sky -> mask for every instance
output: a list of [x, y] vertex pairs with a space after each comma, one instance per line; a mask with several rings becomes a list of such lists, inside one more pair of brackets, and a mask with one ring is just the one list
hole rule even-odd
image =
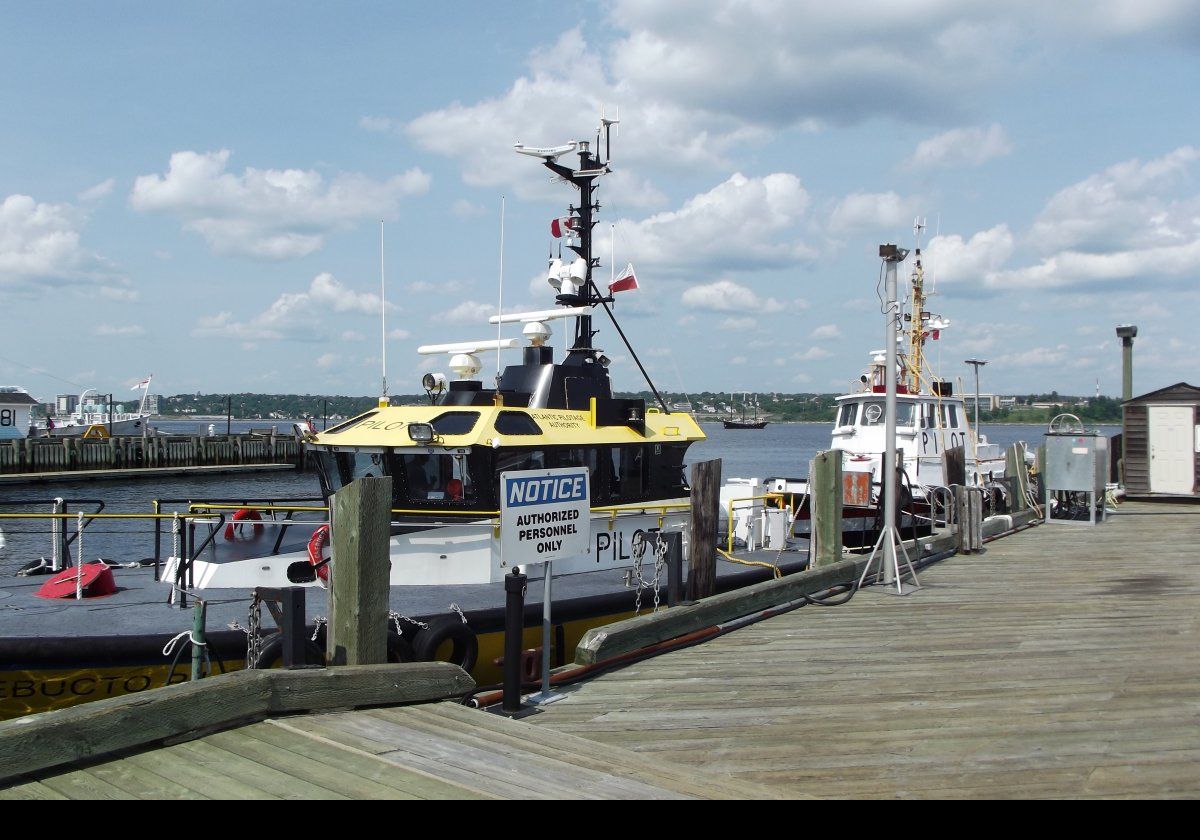
[[[427, 4], [408, 2], [0, 3], [0, 384], [22, 385], [44, 401], [88, 387], [121, 393], [153, 373], [152, 392], [378, 394], [382, 383], [381, 288], [385, 291], [387, 389], [416, 394], [423, 372], [448, 371], [448, 356], [419, 357], [417, 345], [497, 337], [487, 316], [503, 311], [552, 307], [544, 267], [558, 247], [548, 228], [577, 195], [512, 145], [552, 146], [593, 136], [602, 116], [620, 117], [596, 231], [600, 278], [633, 263], [641, 288], [618, 295], [614, 311], [660, 391], [840, 392], [848, 389], [883, 342], [878, 245], [916, 246], [914, 221], [925, 221], [920, 237], [931, 309], [952, 323], [926, 350], [945, 378], [973, 383], [965, 358], [985, 358], [984, 392], [1120, 395], [1118, 324], [1136, 323], [1134, 392], [1142, 393], [1197, 376], [1200, 254], [1200, 61], [1200, 4], [1178, 0], [901, 0], [829, 3], [804, 0], [642, 0]], [[610, 356], [617, 389], [645, 387], [629, 353], [601, 315], [596, 343]], [[494, 354], [483, 357], [485, 379], [494, 375]]]

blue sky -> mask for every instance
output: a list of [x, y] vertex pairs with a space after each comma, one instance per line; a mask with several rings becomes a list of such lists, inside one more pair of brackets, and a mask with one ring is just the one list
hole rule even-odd
[[[498, 307], [500, 200], [505, 204], [504, 308], [546, 308], [553, 294], [543, 280], [550, 224], [573, 196], [512, 144], [552, 145], [592, 136], [602, 111], [621, 116], [610, 175], [600, 189], [602, 254], [615, 224], [616, 264], [635, 263], [642, 289], [619, 296], [616, 312], [661, 390], [844, 391], [883, 340], [875, 292], [880, 242], [913, 243], [913, 218], [925, 217], [926, 274], [939, 291], [931, 306], [953, 323], [931, 350], [947, 378], [967, 377], [966, 357], [988, 358], [983, 389], [1005, 392], [1120, 393], [1117, 323], [1136, 322], [1135, 391], [1197, 378], [1200, 250], [1200, 142], [1194, 98], [1200, 48], [1200, 5], [1172, 0], [826, 3], [793, 0], [475, 3], [292, 3], [0, 3], [0, 383], [22, 384], [44, 399], [85, 387], [120, 391], [153, 372], [155, 392], [273, 392], [377, 394], [379, 386], [379, 220], [386, 221], [389, 388], [412, 394], [423, 371], [446, 370], [448, 358], [416, 356], [416, 345], [495, 336], [485, 319]], [[642, 387], [636, 370], [611, 328], [600, 335], [620, 389]]]

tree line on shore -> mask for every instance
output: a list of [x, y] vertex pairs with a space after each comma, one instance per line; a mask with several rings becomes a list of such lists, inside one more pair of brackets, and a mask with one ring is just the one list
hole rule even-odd
[[[159, 414], [171, 416], [224, 416], [228, 409], [234, 417], [249, 419], [339, 418], [355, 416], [376, 406], [379, 398], [372, 396], [269, 394], [201, 394], [197, 393], [160, 397]], [[1121, 401], [1110, 397], [1078, 398], [1051, 393], [1016, 397], [1014, 405], [990, 411], [981, 405], [980, 422], [1040, 424], [1063, 412], [1069, 412], [1090, 423], [1119, 423], [1121, 419]], [[757, 416], [776, 422], [832, 422], [837, 394], [800, 393], [796, 394], [771, 393], [757, 395]], [[699, 419], [719, 420], [730, 415], [729, 393], [701, 392], [687, 395], [663, 394], [664, 400], [675, 410], [686, 410], [689, 406]], [[428, 405], [428, 398], [423, 395], [395, 395], [391, 399], [393, 405]], [[618, 393], [622, 397], [642, 397], [651, 406], [658, 402], [651, 392]], [[740, 418], [743, 407], [742, 395], [738, 394], [733, 401], [732, 413]], [[974, 417], [973, 396], [967, 393], [964, 397], [969, 414]], [[754, 396], [744, 410], [748, 415], [754, 412]], [[1052, 404], [1055, 408], [1033, 408], [1035, 404]]]

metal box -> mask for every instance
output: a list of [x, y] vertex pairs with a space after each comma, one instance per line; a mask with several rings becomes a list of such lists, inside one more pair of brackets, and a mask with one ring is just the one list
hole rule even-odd
[[[1055, 491], [1090, 493], [1094, 520], [1095, 508], [1098, 502], [1103, 507], [1109, 468], [1108, 438], [1098, 431], [1076, 431], [1068, 433], [1046, 433], [1045, 438], [1045, 469], [1043, 477], [1043, 485], [1047, 495]], [[1051, 521], [1049, 517], [1049, 506], [1047, 503], [1047, 521]]]

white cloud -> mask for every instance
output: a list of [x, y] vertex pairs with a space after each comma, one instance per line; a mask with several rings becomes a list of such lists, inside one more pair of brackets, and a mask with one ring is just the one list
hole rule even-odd
[[910, 198], [904, 198], [893, 192], [881, 193], [854, 193], [843, 198], [834, 209], [830, 219], [830, 230], [837, 234], [858, 233], [905, 228], [911, 225], [918, 209], [918, 202]]
[[404, 340], [410, 338], [411, 334], [407, 329], [397, 328], [387, 331], [387, 338], [394, 340]]
[[93, 334], [100, 337], [127, 338], [139, 337], [145, 334], [145, 329], [139, 325], [123, 326], [118, 326], [103, 324], [94, 328]]
[[1007, 225], [1001, 224], [990, 229], [976, 233], [968, 240], [957, 234], [935, 236], [924, 251], [924, 262], [927, 279], [934, 280], [940, 285], [944, 283], [954, 286], [976, 285], [982, 289], [987, 283], [987, 278], [991, 276], [1010, 258], [1014, 250], [1014, 238]]
[[333, 353], [326, 353], [318, 357], [314, 360], [314, 364], [318, 369], [325, 370], [331, 369], [340, 363], [340, 357]]
[[832, 357], [833, 353], [821, 347], [813, 347], [802, 353], [793, 354], [793, 359], [800, 361], [818, 361]]
[[35, 289], [42, 283], [62, 284], [87, 282], [106, 277], [109, 273], [103, 260], [80, 245], [80, 230], [87, 217], [71, 205], [38, 202], [30, 196], [15, 194], [7, 196], [0, 205], [0, 287]]
[[361, 333], [355, 330], [346, 330], [341, 333], [340, 338], [341, 342], [360, 342], [365, 340], [365, 336]]
[[460, 199], [455, 201], [451, 208], [451, 214], [457, 218], [465, 220], [470, 220], [485, 216], [488, 212], [486, 208], [465, 199]]
[[811, 338], [818, 341], [830, 341], [842, 338], [842, 333], [837, 324], [827, 324], [815, 328], [811, 334]]
[[[316, 341], [323, 340], [328, 334], [330, 313], [352, 313], [376, 317], [380, 310], [380, 297], [370, 292], [355, 292], [326, 272], [314, 277], [306, 291], [297, 293], [283, 293], [263, 312], [245, 321], [237, 321], [231, 312], [223, 311], [215, 315], [199, 317], [192, 334], [199, 337], [216, 337], [252, 340], [285, 340]], [[396, 308], [388, 303], [389, 310]]]
[[226, 172], [230, 151], [207, 152], [183, 151], [172, 154], [166, 175], [153, 174], [137, 177], [130, 196], [131, 206], [140, 211], [168, 214], [182, 220], [185, 229], [201, 234], [216, 253], [277, 260], [306, 256], [321, 248], [328, 234], [362, 221], [393, 215], [400, 199], [427, 192], [431, 178], [417, 167], [384, 181], [376, 181], [359, 174], [341, 174], [328, 181], [314, 170], [246, 168], [241, 175]]
[[755, 318], [749, 317], [730, 317], [721, 321], [719, 325], [719, 329], [727, 331], [743, 332], [751, 330], [757, 326], [758, 322]]
[[[749, 178], [737, 173], [708, 192], [693, 196], [677, 210], [655, 214], [642, 221], [621, 220], [617, 224], [617, 241], [623, 259], [664, 272], [681, 273], [695, 268], [752, 270], [787, 267], [815, 258], [817, 252], [800, 238], [799, 231], [809, 204], [809, 196], [797, 176], [787, 173], [776, 173], [762, 177]], [[607, 253], [610, 237], [602, 233], [597, 239], [597, 253]]]
[[766, 314], [782, 311], [784, 304], [772, 297], [763, 298], [748, 287], [727, 279], [723, 279], [710, 284], [692, 287], [685, 290], [681, 297], [681, 302], [688, 308], [714, 312]]
[[110, 178], [80, 193], [78, 197], [82, 203], [90, 203], [98, 201], [106, 197], [111, 194], [115, 186], [115, 180]]
[[1013, 146], [1002, 126], [993, 124], [986, 128], [976, 127], [953, 129], [920, 142], [912, 155], [905, 163], [908, 168], [923, 169], [978, 166], [991, 160], [1011, 154]]
[[496, 310], [494, 304], [471, 301], [464, 301], [453, 308], [436, 316], [437, 320], [443, 321], [454, 324], [475, 325], [487, 325], [489, 317], [495, 314]]

